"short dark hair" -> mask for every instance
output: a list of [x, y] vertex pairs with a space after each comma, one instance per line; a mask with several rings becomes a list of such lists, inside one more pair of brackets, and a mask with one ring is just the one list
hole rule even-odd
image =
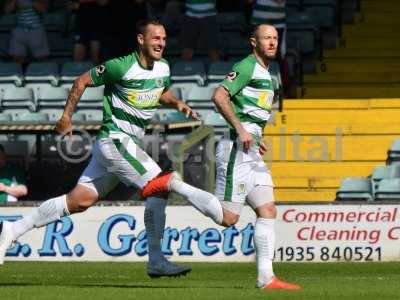
[[137, 34], [145, 34], [147, 27], [147, 26], [151, 25], [160, 26], [164, 26], [161, 22], [155, 19], [145, 19], [139, 21], [136, 26], [136, 30]]
[[268, 23], [261, 23], [259, 24], [253, 25], [250, 32], [250, 37], [251, 37], [255, 38], [260, 27], [264, 25], [269, 26], [274, 26]]

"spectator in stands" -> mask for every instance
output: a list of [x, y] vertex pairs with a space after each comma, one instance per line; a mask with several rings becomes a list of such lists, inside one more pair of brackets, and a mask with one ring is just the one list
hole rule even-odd
[[217, 16], [216, 4], [216, 0], [186, 0], [186, 13], [184, 22], [182, 35], [183, 39], [183, 48], [182, 58], [187, 61], [192, 60], [194, 53], [194, 49], [198, 43], [206, 48], [208, 52], [208, 55], [211, 61], [215, 61], [219, 60], [218, 41], [218, 28], [216, 14]]
[[251, 20], [252, 25], [265, 24], [270, 24], [274, 26], [278, 32], [278, 36], [279, 40], [278, 42], [279, 46], [277, 54], [277, 58], [280, 65], [283, 83], [283, 87], [287, 88], [289, 84], [288, 72], [288, 65], [285, 57], [286, 55], [286, 14], [285, 10], [286, 0], [249, 0], [249, 3], [253, 3], [253, 9], [252, 13]]
[[15, 165], [7, 162], [7, 156], [4, 147], [0, 144], [0, 203], [9, 202], [16, 202], [18, 198], [26, 195], [28, 191], [25, 184], [26, 180], [25, 174], [22, 169]]
[[76, 11], [76, 15], [74, 27], [74, 38], [75, 42], [74, 49], [74, 61], [79, 62], [85, 60], [87, 55], [87, 51], [89, 48], [90, 60], [97, 65], [101, 61], [100, 56], [102, 35], [105, 31], [105, 27], [108, 22], [107, 14], [105, 6], [108, 2], [108, 0], [76, 0], [68, 3], [67, 8], [72, 11]]
[[17, 17], [17, 26], [12, 30], [9, 51], [9, 55], [17, 62], [22, 63], [28, 55], [28, 51], [30, 51], [35, 59], [42, 61], [46, 59], [49, 55], [49, 49], [47, 37], [43, 24], [39, 14], [45, 12], [49, 6], [47, 0], [9, 0], [5, 2], [4, 11], [6, 13], [11, 13], [16, 11]]

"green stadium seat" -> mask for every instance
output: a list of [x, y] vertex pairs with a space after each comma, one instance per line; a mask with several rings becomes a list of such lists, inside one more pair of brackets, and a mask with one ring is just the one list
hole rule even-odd
[[190, 106], [195, 109], [198, 108], [209, 108], [213, 109], [214, 108], [214, 104], [212, 100], [213, 92], [214, 92], [214, 88], [210, 87], [198, 87], [196, 86], [189, 90], [188, 93], [185, 98], [186, 98], [186, 103]]
[[165, 108], [160, 108], [159, 110], [158, 108], [152, 120], [152, 122], [157, 123], [163, 122], [167, 120], [169, 115], [170, 115], [176, 112], [176, 110], [175, 109]]
[[233, 68], [234, 62], [232, 61], [226, 61], [228, 62], [223, 61], [219, 61], [217, 62], [213, 62], [209, 65], [209, 69], [207, 75], [207, 80], [210, 81], [222, 81], [228, 73], [232, 71], [232, 66]]
[[390, 149], [388, 152], [387, 157], [388, 155], [388, 161], [390, 164], [394, 162], [399, 162], [400, 160], [400, 139], [394, 141]]
[[356, 201], [354, 200], [373, 201], [372, 193], [372, 189], [371, 182], [368, 178], [345, 178], [341, 183], [340, 187], [336, 194], [336, 200], [339, 201]]
[[62, 88], [47, 86], [48, 87], [44, 86], [40, 88], [39, 88], [37, 92], [37, 104], [39, 109], [46, 108], [64, 108], [68, 96], [68, 92], [66, 89]]
[[[235, 56], [247, 56], [250, 52], [251, 54], [251, 47], [249, 41], [247, 37], [236, 34], [231, 34], [233, 35], [225, 35], [223, 39], [224, 43], [221, 48], [222, 50], [225, 54], [226, 55], [230, 57]], [[229, 59], [232, 60], [234, 59]]]
[[0, 122], [8, 122], [12, 121], [12, 115], [4, 113], [0, 113]]
[[9, 32], [16, 26], [17, 18], [15, 14], [2, 14], [4, 15], [0, 15], [0, 32]]
[[58, 66], [57, 63], [52, 62], [46, 63], [41, 63], [37, 62], [39, 63], [31, 63], [28, 67], [25, 73], [25, 79], [26, 83], [39, 83], [48, 82], [52, 84], [53, 86], [57, 86], [59, 78]]
[[46, 13], [42, 14], [43, 21], [46, 31], [49, 31], [62, 32], [66, 30], [67, 20], [67, 15], [66, 11], [57, 11], [59, 12], [54, 12]]
[[0, 35], [0, 58], [6, 58], [8, 55], [9, 42], [10, 38], [10, 34], [9, 33], [5, 33]]
[[400, 178], [392, 178], [388, 179], [382, 179], [379, 184], [378, 188], [375, 194], [375, 199], [376, 201], [387, 200], [400, 200]]
[[187, 62], [183, 61], [179, 61], [173, 65], [171, 75], [171, 79], [175, 82], [196, 82], [198, 85], [203, 86], [205, 82], [206, 74], [205, 67], [203, 63], [199, 61]]
[[1, 114], [6, 114], [11, 115], [12, 121], [13, 121], [17, 120], [20, 116], [31, 112], [29, 109], [25, 108], [20, 109], [14, 108], [9, 109], [5, 108], [7, 109], [3, 109]]
[[287, 16], [287, 40], [294, 40], [299, 44], [300, 50], [302, 54], [319, 54], [319, 44], [320, 36], [318, 28], [314, 25], [312, 20], [309, 15], [302, 13], [298, 13], [294, 15]]
[[72, 82], [79, 76], [84, 73], [88, 71], [93, 67], [93, 63], [91, 62], [67, 62], [63, 64], [61, 71], [61, 81], [65, 83], [66, 82]]
[[285, 6], [286, 10], [286, 14], [289, 15], [297, 13], [300, 10], [301, 6], [301, 0], [286, 0], [286, 4]]
[[303, 0], [302, 5], [304, 12], [308, 14], [313, 20], [315, 25], [322, 28], [333, 28], [336, 24], [336, 16], [337, 6], [335, 0]]
[[27, 109], [33, 112], [36, 108], [33, 95], [33, 90], [28, 88], [18, 87], [11, 87], [0, 91], [1, 91], [0, 101], [2, 109]]
[[228, 124], [221, 114], [214, 111], [210, 111], [207, 115], [204, 120], [204, 124], [207, 125], [211, 126], [226, 127], [228, 126]]
[[102, 110], [94, 109], [83, 109], [78, 111], [77, 115], [84, 115], [85, 117], [85, 121], [88, 122], [101, 122], [103, 119], [103, 114]]
[[104, 86], [101, 86], [99, 87], [86, 88], [77, 106], [78, 109], [85, 108], [93, 108], [102, 109], [103, 107]]
[[26, 122], [45, 122], [49, 121], [47, 114], [45, 114], [38, 112], [34, 113], [32, 112], [28, 112], [17, 116], [15, 119], [15, 121]]
[[246, 26], [246, 22], [244, 14], [240, 12], [226, 12], [224, 13], [218, 13], [217, 16], [217, 21], [219, 28], [219, 30], [223, 32], [226, 31], [233, 31], [237, 32], [244, 31]]
[[0, 63], [0, 83], [12, 83], [17, 86], [21, 86], [23, 82], [23, 78], [22, 69], [20, 65], [16, 63]]
[[373, 172], [371, 177], [373, 193], [375, 195], [380, 182], [384, 179], [396, 178], [400, 178], [400, 165], [393, 165], [389, 166], [380, 166], [375, 168]]
[[74, 42], [72, 36], [70, 37], [65, 37], [59, 33], [49, 33], [47, 34], [48, 38], [50, 51], [52, 57], [72, 57], [73, 53], [73, 48]]

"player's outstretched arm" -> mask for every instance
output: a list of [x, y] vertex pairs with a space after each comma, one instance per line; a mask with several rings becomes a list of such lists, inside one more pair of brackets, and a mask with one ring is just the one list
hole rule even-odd
[[235, 129], [242, 143], [245, 150], [248, 150], [254, 142], [251, 134], [246, 131], [243, 127], [239, 119], [234, 112], [231, 104], [229, 92], [222, 86], [219, 86], [215, 91], [212, 98], [215, 104], [219, 111], [230, 125]]
[[71, 135], [72, 133], [72, 126], [71, 121], [72, 115], [75, 110], [77, 104], [86, 88], [93, 85], [89, 72], [86, 72], [78, 77], [75, 81], [69, 93], [67, 101], [64, 110], [63, 114], [60, 119], [56, 124], [56, 128], [57, 132], [64, 135], [68, 134]]
[[199, 121], [199, 117], [197, 113], [190, 107], [182, 101], [176, 98], [169, 88], [168, 90], [163, 93], [160, 98], [160, 103], [166, 105], [175, 109], [183, 113], [188, 117], [190, 116], [191, 117]]

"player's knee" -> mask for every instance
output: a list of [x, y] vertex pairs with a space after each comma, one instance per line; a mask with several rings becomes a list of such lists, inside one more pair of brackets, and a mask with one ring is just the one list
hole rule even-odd
[[257, 217], [266, 218], [271, 219], [276, 218], [277, 214], [277, 210], [275, 204], [272, 202], [261, 206], [256, 209], [256, 213]]
[[68, 209], [71, 214], [76, 213], [84, 212], [85, 211], [90, 207], [97, 202], [98, 198], [98, 197], [97, 193], [89, 188], [85, 187], [81, 185], [76, 186], [71, 192], [67, 194], [67, 201]]

